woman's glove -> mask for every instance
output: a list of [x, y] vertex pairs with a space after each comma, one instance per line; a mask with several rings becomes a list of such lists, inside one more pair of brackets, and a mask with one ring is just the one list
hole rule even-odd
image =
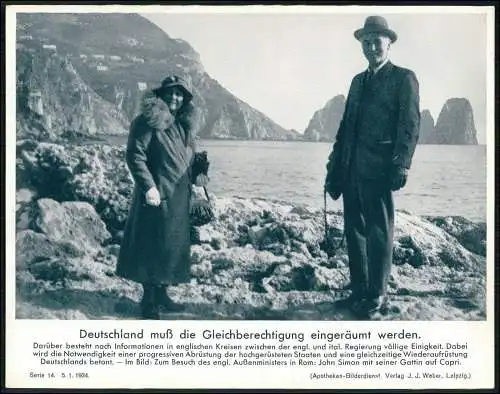
[[[208, 160], [208, 156], [206, 151], [201, 152], [195, 152], [194, 157], [192, 168], [192, 174], [193, 182], [191, 183], [197, 184], [197, 182], [204, 183], [202, 182], [208, 181], [208, 171], [210, 164]], [[203, 175], [207, 178], [201, 178], [198, 180], [199, 175]]]
[[148, 205], [155, 206], [159, 206], [161, 201], [160, 193], [156, 187], [151, 187], [148, 191], [145, 196], [146, 202]]

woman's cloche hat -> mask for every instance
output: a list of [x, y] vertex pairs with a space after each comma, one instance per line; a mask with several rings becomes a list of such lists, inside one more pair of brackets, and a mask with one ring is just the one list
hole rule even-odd
[[176, 75], [169, 75], [162, 81], [161, 85], [153, 90], [158, 95], [162, 94], [165, 90], [173, 87], [177, 87], [181, 88], [184, 93], [185, 97], [188, 101], [192, 100], [193, 96], [192, 89], [191, 79], [187, 77], [183, 77]]
[[380, 16], [370, 16], [366, 18], [363, 28], [355, 30], [354, 35], [357, 40], [360, 40], [363, 35], [371, 33], [377, 33], [382, 34], [390, 38], [392, 42], [395, 42], [398, 38], [396, 33], [388, 27], [388, 23], [387, 23], [386, 19]]

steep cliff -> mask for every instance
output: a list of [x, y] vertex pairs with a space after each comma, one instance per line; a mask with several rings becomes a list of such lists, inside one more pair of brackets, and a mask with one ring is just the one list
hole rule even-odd
[[440, 113], [436, 123], [436, 136], [438, 144], [461, 145], [478, 145], [477, 135], [477, 131], [475, 127], [472, 107], [469, 101], [465, 98], [451, 98], [446, 101]]
[[344, 95], [337, 95], [328, 101], [323, 108], [315, 112], [308, 125], [304, 133], [304, 139], [314, 141], [326, 141], [330, 142], [334, 140], [340, 124], [345, 107], [345, 99]]
[[[172, 38], [151, 22], [137, 14], [18, 14], [17, 26], [19, 47], [37, 57], [41, 54], [50, 53], [63, 58], [68, 59], [83, 82], [89, 89], [113, 107], [113, 111], [122, 115], [128, 122], [137, 114], [139, 100], [145, 89], [157, 86], [167, 74], [177, 73], [189, 76], [192, 80], [195, 92], [195, 103], [201, 110], [201, 137], [208, 138], [273, 139], [291, 139], [298, 134], [286, 130], [258, 111], [238, 99], [205, 72], [198, 53], [184, 40]], [[66, 105], [68, 112], [76, 113], [80, 109], [70, 99]], [[21, 74], [20, 79], [23, 83], [25, 79]]]
[[254, 109], [239, 99], [226, 100], [224, 106], [217, 105], [217, 109], [213, 115], [208, 120], [205, 128], [201, 131], [201, 136], [207, 138], [230, 139], [253, 140], [295, 140], [299, 137], [298, 133], [286, 130], [271, 120], [262, 113]]
[[429, 110], [426, 109], [421, 112], [420, 134], [418, 144], [436, 144], [437, 142], [435, 126], [433, 117]]
[[53, 52], [29, 51], [21, 47], [17, 51], [17, 138], [34, 138], [44, 140], [58, 140], [90, 135], [94, 136], [104, 134], [109, 135], [124, 134], [128, 125], [128, 119], [110, 103], [105, 100], [84, 82], [70, 60]]

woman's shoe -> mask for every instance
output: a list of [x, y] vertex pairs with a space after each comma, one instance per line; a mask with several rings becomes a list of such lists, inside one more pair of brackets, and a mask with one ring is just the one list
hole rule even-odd
[[155, 291], [155, 301], [158, 306], [163, 310], [169, 312], [181, 312], [186, 308], [182, 305], [174, 302], [167, 294], [165, 286], [156, 286]]
[[143, 285], [144, 292], [143, 297], [141, 301], [141, 315], [143, 319], [150, 320], [158, 320], [160, 319], [158, 303], [156, 302], [154, 288], [151, 286]]
[[148, 320], [160, 320], [159, 308], [155, 305], [147, 304], [142, 304], [141, 307], [141, 315], [143, 319]]

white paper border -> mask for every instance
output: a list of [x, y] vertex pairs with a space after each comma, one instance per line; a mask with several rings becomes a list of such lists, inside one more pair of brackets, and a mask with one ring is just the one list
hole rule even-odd
[[[84, 324], [80, 321], [61, 321], [15, 320], [15, 163], [16, 159], [15, 146], [15, 70], [16, 54], [15, 35], [16, 27], [15, 12], [88, 12], [109, 13], [113, 12], [156, 13], [162, 12], [171, 13], [292, 13], [315, 14], [319, 13], [352, 14], [372, 12], [387, 14], [436, 14], [486, 13], [488, 23], [487, 57], [487, 126], [486, 130], [487, 158], [487, 247], [487, 320], [478, 322], [333, 322], [334, 325], [360, 329], [367, 324], [374, 330], [400, 326], [423, 330], [423, 332], [446, 332], [451, 338], [456, 331], [466, 330], [468, 337], [473, 338], [480, 332], [480, 337], [475, 344], [482, 347], [481, 370], [484, 375], [484, 388], [493, 387], [494, 381], [494, 237], [494, 205], [495, 201], [494, 176], [495, 133], [494, 120], [495, 99], [494, 50], [495, 46], [494, 37], [494, 6], [320, 6], [264, 6], [260, 5], [242, 6], [130, 6], [116, 5], [94, 6], [48, 5], [7, 5], [6, 10], [6, 184], [6, 365], [6, 387], [18, 387], [29, 386], [28, 380], [24, 379], [16, 372], [23, 364], [22, 355], [17, 350], [22, 348], [33, 332], [44, 330], [63, 336], [76, 331]], [[227, 325], [229, 322], [171, 321], [162, 323], [181, 327], [216, 326]], [[282, 327], [309, 327], [319, 322], [258, 322], [262, 326], [272, 329]], [[130, 328], [139, 326], [156, 327], [162, 322], [120, 321], [113, 321], [114, 326]], [[276, 381], [268, 377], [265, 382], [253, 382], [252, 386], [261, 388], [284, 387], [282, 381]], [[119, 387], [124, 377], [117, 371], [116, 375], [111, 375], [106, 382], [109, 388]], [[97, 329], [108, 326], [110, 322], [88, 321], [85, 326]], [[167, 388], [166, 383], [158, 380], [149, 382], [150, 387]], [[226, 383], [228, 387], [238, 387], [238, 381], [228, 375]], [[316, 388], [338, 388], [329, 381], [324, 381], [324, 385], [308, 386]], [[173, 388], [187, 387], [187, 381], [182, 387], [182, 382], [171, 382]], [[256, 324], [252, 322], [236, 323], [241, 327]], [[424, 384], [415, 384], [414, 388], [430, 388]], [[146, 387], [146, 382], [142, 381], [135, 387]], [[293, 388], [302, 388], [298, 380]], [[214, 377], [208, 369], [206, 378]], [[293, 379], [293, 374], [288, 373], [289, 379]], [[202, 384], [198, 387], [207, 387]]]

